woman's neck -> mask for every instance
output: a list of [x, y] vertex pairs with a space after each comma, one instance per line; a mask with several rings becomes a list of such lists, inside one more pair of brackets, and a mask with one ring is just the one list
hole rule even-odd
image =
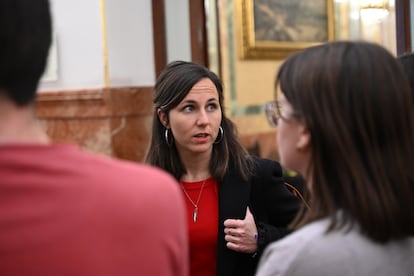
[[203, 154], [198, 155], [194, 154], [184, 156], [180, 156], [184, 166], [185, 166], [186, 172], [181, 178], [182, 181], [189, 182], [194, 182], [204, 180], [210, 177], [209, 162], [210, 164], [211, 155], [207, 156]]

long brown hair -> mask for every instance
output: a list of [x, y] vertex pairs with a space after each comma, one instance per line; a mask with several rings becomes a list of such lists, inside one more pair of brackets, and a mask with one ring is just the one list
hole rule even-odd
[[[354, 222], [358, 223], [363, 233], [373, 240], [379, 242], [386, 242], [393, 239], [401, 239], [414, 234], [414, 214], [412, 210], [414, 194], [414, 108], [409, 83], [396, 59], [386, 50], [380, 46], [365, 42], [343, 42], [329, 43], [307, 49], [288, 58], [281, 67], [276, 78], [276, 87], [280, 89], [311, 134], [312, 157], [310, 166], [312, 186], [310, 193], [310, 210], [302, 209], [294, 222], [296, 228], [322, 217], [330, 217], [332, 222], [328, 230], [353, 226]], [[338, 218], [337, 211], [341, 211], [343, 215]]]

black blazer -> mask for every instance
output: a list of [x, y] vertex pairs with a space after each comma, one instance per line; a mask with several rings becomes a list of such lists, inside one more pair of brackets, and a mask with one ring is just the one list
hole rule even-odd
[[[219, 184], [219, 216], [218, 237], [217, 260], [217, 276], [231, 276], [254, 275], [260, 256], [264, 248], [271, 242], [280, 239], [290, 232], [286, 227], [292, 220], [298, 211], [300, 203], [298, 199], [285, 187], [282, 170], [280, 164], [271, 160], [259, 158], [254, 158], [256, 166], [254, 176], [246, 182], [234, 174], [234, 170], [230, 167], [223, 180]], [[241, 253], [228, 249], [224, 237], [224, 226], [223, 224], [226, 219], [244, 219], [247, 205], [255, 218], [256, 225], [258, 229], [258, 243], [259, 249], [256, 255]]]

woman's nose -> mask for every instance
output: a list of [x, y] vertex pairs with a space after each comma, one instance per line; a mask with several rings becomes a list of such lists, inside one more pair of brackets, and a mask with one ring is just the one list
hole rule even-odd
[[209, 120], [207, 112], [205, 110], [201, 110], [198, 114], [197, 123], [200, 124], [204, 124], [208, 123]]

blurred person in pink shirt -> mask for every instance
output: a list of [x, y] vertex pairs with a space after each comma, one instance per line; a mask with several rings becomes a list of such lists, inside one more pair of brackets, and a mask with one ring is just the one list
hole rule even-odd
[[0, 5], [0, 272], [1, 276], [16, 275], [86, 275], [115, 276], [140, 275], [187, 276], [189, 272], [187, 227], [185, 206], [179, 186], [173, 178], [158, 169], [83, 152], [74, 145], [52, 143], [35, 118], [35, 101], [38, 82], [45, 68], [52, 32], [50, 8], [47, 0], [1, 0]]

